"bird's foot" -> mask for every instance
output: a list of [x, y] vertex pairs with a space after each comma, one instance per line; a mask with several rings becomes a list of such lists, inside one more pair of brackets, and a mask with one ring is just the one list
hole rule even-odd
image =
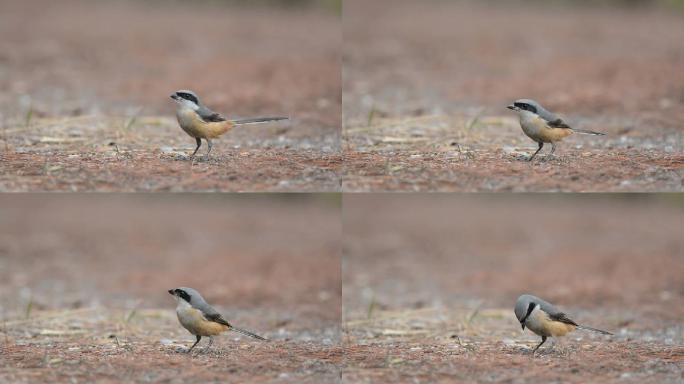
[[209, 159], [205, 156], [194, 156], [191, 158], [191, 162], [194, 163], [201, 163], [208, 162]]

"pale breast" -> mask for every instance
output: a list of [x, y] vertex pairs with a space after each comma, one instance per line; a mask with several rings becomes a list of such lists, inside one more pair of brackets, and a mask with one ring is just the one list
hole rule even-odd
[[203, 321], [205, 321], [200, 311], [191, 307], [179, 307], [176, 311], [180, 323], [189, 331], [194, 334], [197, 334], [197, 329], [198, 325]]
[[528, 317], [525, 323], [528, 329], [541, 336], [551, 336], [547, 331], [545, 325], [549, 320], [547, 315], [542, 311], [536, 308]]
[[520, 124], [523, 131], [527, 136], [536, 141], [540, 141], [539, 133], [543, 130], [546, 126], [545, 122], [537, 116], [531, 113], [527, 112], [521, 112], [520, 115]]
[[188, 108], [181, 108], [176, 111], [177, 119], [181, 128], [189, 135], [195, 138], [204, 138], [205, 136], [202, 132], [202, 125], [205, 124], [199, 117], [196, 112]]
[[562, 336], [574, 330], [575, 326], [561, 322], [552, 320], [549, 317], [546, 313], [540, 310], [536, 309], [530, 315], [526, 324], [528, 328], [540, 336], [555, 337]]
[[545, 120], [532, 113], [520, 113], [520, 124], [525, 134], [537, 142], [550, 143], [558, 141], [572, 134], [572, 130], [564, 128], [550, 128]]
[[229, 328], [227, 326], [211, 321], [206, 320], [200, 311], [191, 307], [186, 307], [182, 308], [177, 308], [177, 315], [180, 322], [191, 334], [202, 336], [210, 336], [217, 335]]
[[212, 122], [207, 123], [200, 118], [195, 111], [186, 108], [178, 109], [176, 113], [179, 124], [183, 130], [191, 136], [195, 138], [213, 139], [227, 132], [233, 125], [230, 121]]

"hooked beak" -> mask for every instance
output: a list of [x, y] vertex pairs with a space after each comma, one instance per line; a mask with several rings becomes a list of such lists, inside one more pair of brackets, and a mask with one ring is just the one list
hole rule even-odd
[[175, 290], [170, 289], [172, 290], [168, 290], [168, 293], [175, 296], [174, 291]]
[[170, 98], [175, 99], [173, 100], [178, 100], [179, 98], [175, 93], [171, 95], [170, 94]]
[[514, 105], [508, 105], [507, 108], [512, 110], [517, 111], [518, 109], [519, 108]]

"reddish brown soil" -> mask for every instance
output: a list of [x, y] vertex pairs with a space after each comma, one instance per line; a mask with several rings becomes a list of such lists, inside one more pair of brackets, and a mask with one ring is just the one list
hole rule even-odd
[[[335, 196], [301, 197], [275, 196], [86, 196], [82, 195], [42, 196], [6, 196], [0, 202], [0, 290], [4, 293], [0, 301], [0, 382], [114, 382], [118, 381], [187, 382], [329, 382], [338, 378], [341, 352], [339, 341], [341, 306], [340, 283], [340, 240], [339, 199]], [[193, 286], [232, 323], [273, 340], [267, 344], [231, 334], [216, 338], [213, 348], [205, 351], [207, 340], [203, 340], [193, 356], [183, 353], [195, 339], [177, 323], [174, 300], [166, 290], [180, 286]]]
[[[345, 165], [343, 188], [350, 191], [390, 190], [491, 191], [684, 191], [684, 69], [684, 13], [647, 7], [634, 9], [552, 6], [547, 4], [518, 2], [371, 1], [348, 0], [344, 9], [344, 95]], [[573, 126], [607, 133], [603, 137], [575, 135], [561, 143], [556, 157], [546, 161], [543, 155], [533, 166], [524, 162], [536, 149], [536, 144], [524, 136], [513, 113], [504, 107], [519, 98], [534, 98], [565, 117]]]
[[[344, 196], [343, 312], [344, 376], [351, 382], [512, 382], [679, 382], [684, 376], [684, 336], [681, 319], [684, 314], [684, 241], [680, 233], [684, 222], [684, 203], [679, 196], [528, 196], [378, 195]], [[532, 359], [529, 352], [541, 339], [527, 331], [523, 332], [512, 311], [518, 294], [534, 293], [558, 305], [576, 321], [616, 333], [611, 337], [576, 330], [557, 345], [542, 346], [540, 355]]]
[[32, 154], [7, 154], [0, 157], [6, 166], [15, 169], [14, 173], [0, 175], [0, 179], [6, 190], [17, 191], [109, 191], [113, 192], [134, 191], [180, 192], [187, 191], [252, 191], [256, 190], [271, 191], [315, 191], [340, 189], [336, 174], [341, 161], [338, 155], [324, 155], [310, 151], [260, 149], [262, 150], [243, 150], [230, 154], [219, 154], [199, 163], [192, 163], [181, 155], [169, 155], [161, 153], [129, 152], [120, 157], [116, 152], [76, 154], [55, 153], [41, 158], [39, 163]]
[[[31, 0], [27, 1], [3, 1], [0, 7], [0, 86], [4, 90], [0, 95], [0, 190], [163, 190], [172, 184], [185, 191], [208, 190], [304, 190], [329, 191], [339, 190], [339, 138], [341, 107], [341, 35], [339, 15], [323, 8], [237, 7], [229, 3], [163, 2], [108, 2]], [[175, 89], [194, 89], [208, 106], [230, 118], [269, 115], [291, 116], [290, 122], [238, 127], [215, 141], [212, 161], [199, 168], [217, 175], [211, 184], [193, 182], [177, 174], [178, 163], [160, 153], [188, 154], [195, 148], [194, 140], [181, 131], [174, 119], [174, 102], [168, 97]], [[135, 162], [97, 156], [98, 152], [114, 153], [112, 143], [134, 156]], [[61, 168], [49, 173], [36, 173], [30, 169], [49, 162]], [[250, 152], [249, 167], [235, 159], [244, 151]], [[87, 169], [91, 171], [74, 174], [73, 169]], [[265, 171], [257, 177], [255, 167]], [[298, 164], [291, 167], [293, 157]]]

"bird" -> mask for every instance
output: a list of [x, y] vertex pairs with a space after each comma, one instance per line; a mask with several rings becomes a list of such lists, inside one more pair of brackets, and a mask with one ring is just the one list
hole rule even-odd
[[207, 142], [208, 148], [206, 159], [208, 159], [213, 145], [212, 140], [224, 134], [235, 126], [240, 125], [264, 123], [290, 119], [287, 117], [261, 117], [233, 120], [229, 120], [218, 113], [213, 111], [201, 103], [197, 95], [193, 92], [189, 90], [178, 90], [169, 96], [177, 103], [176, 116], [180, 127], [190, 136], [196, 139], [196, 148], [190, 157], [192, 160], [201, 146], [201, 138]]
[[536, 334], [541, 336], [542, 340], [532, 352], [533, 355], [544, 343], [548, 337], [558, 337], [563, 336], [577, 329], [587, 330], [606, 335], [613, 335], [612, 333], [602, 330], [579, 324], [574, 321], [550, 303], [530, 294], [522, 294], [516, 301], [514, 312], [523, 329], [527, 328]]
[[190, 353], [195, 346], [199, 343], [202, 337], [209, 337], [209, 344], [206, 349], [210, 348], [213, 342], [213, 337], [227, 331], [234, 331], [253, 338], [264, 341], [269, 340], [249, 331], [235, 327], [226, 321], [223, 316], [206, 302], [199, 292], [194, 289], [186, 287], [181, 287], [168, 290], [168, 293], [174, 296], [177, 302], [176, 312], [178, 319], [182, 326], [192, 334], [196, 336], [196, 341], [187, 352]]
[[512, 105], [508, 105], [507, 108], [517, 112], [519, 116], [520, 125], [524, 133], [533, 140], [538, 143], [538, 149], [529, 159], [531, 162], [543, 147], [544, 143], [549, 143], [552, 145], [551, 156], [555, 151], [557, 143], [575, 132], [584, 134], [601, 136], [605, 135], [604, 133], [587, 130], [578, 129], [570, 127], [563, 119], [551, 112], [545, 109], [536, 101], [529, 99], [520, 99], [515, 101]]

